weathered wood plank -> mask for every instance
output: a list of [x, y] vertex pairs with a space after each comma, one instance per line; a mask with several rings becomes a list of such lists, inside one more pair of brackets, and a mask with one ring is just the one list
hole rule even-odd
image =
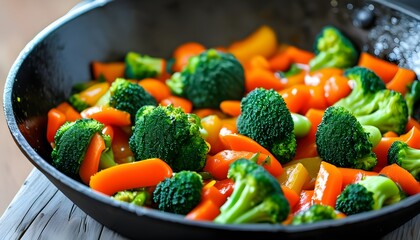
[[[95, 220], [88, 216], [59, 191], [43, 174], [36, 169], [34, 169], [29, 176], [13, 200], [0, 219], [0, 239], [70, 239], [126, 240], [127, 239], [117, 233], [103, 226]], [[402, 226], [384, 237], [383, 240], [396, 240], [402, 239], [409, 240], [420, 239], [420, 214]]]

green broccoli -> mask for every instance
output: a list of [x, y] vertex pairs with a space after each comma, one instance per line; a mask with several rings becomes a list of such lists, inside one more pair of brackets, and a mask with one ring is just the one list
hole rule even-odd
[[350, 94], [336, 102], [333, 106], [340, 106], [344, 107], [352, 113], [362, 125], [371, 125], [376, 127], [383, 133], [388, 131], [392, 131], [398, 134], [403, 133], [408, 120], [408, 108], [407, 103], [404, 98], [400, 93], [387, 89], [383, 81], [372, 71], [363, 67], [356, 66], [345, 71], [344, 74], [349, 80], [353, 84], [353, 88]]
[[301, 211], [297, 213], [293, 216], [291, 224], [294, 225], [298, 225], [317, 222], [319, 221], [337, 219], [338, 217], [336, 212], [334, 208], [328, 205], [314, 204], [307, 209]]
[[[73, 178], [78, 178], [79, 170], [90, 141], [95, 133], [99, 133], [104, 138], [107, 149], [103, 154], [105, 156], [111, 154], [112, 156], [110, 145], [110, 136], [102, 134], [103, 124], [93, 119], [81, 119], [73, 122], [67, 122], [58, 129], [54, 138], [55, 146], [52, 151], [51, 156], [53, 166], [65, 174]], [[108, 164], [112, 164], [108, 162]], [[102, 162], [102, 155], [101, 160]]]
[[121, 78], [117, 78], [111, 85], [107, 93], [104, 94], [98, 101], [95, 105], [104, 106], [110, 106], [120, 110], [125, 111], [129, 113], [131, 117], [132, 123], [134, 123], [136, 112], [143, 106], [147, 105], [151, 105], [156, 106], [157, 104], [156, 99], [151, 95], [142, 87], [139, 84], [131, 82], [129, 80]]
[[377, 164], [377, 159], [375, 154], [373, 153], [372, 148], [380, 141], [381, 137], [380, 131], [375, 127], [371, 126], [367, 127], [361, 125], [353, 115], [348, 110], [343, 107], [335, 106], [330, 106], [325, 111], [321, 122], [318, 126], [316, 133], [316, 143], [318, 154], [323, 160], [336, 166], [370, 170]]
[[234, 161], [230, 166], [228, 173], [228, 178], [233, 179], [234, 183], [234, 189], [231, 195], [224, 204], [220, 208], [220, 213], [213, 222], [225, 224], [230, 223], [236, 224], [265, 222], [266, 223], [279, 223], [286, 219], [290, 211], [290, 205], [285, 197], [278, 181], [260, 165], [253, 161], [243, 158]]
[[340, 30], [335, 27], [331, 26], [325, 26], [316, 37], [314, 44], [314, 51], [316, 55], [309, 63], [310, 69], [313, 70], [317, 70], [323, 68], [331, 67], [338, 68], [348, 68], [353, 66], [357, 63], [359, 55], [358, 51], [355, 46], [349, 38], [343, 34]]
[[363, 125], [371, 125], [376, 127], [383, 133], [390, 131], [400, 134], [404, 133], [406, 125], [408, 121], [408, 107], [403, 95], [401, 93], [391, 90], [385, 89], [376, 93], [374, 98], [372, 101], [371, 106], [376, 106], [371, 108], [371, 112], [367, 114], [357, 115], [359, 114], [354, 114], [358, 121]]
[[388, 164], [392, 164], [395, 163], [405, 169], [409, 172], [420, 182], [420, 149], [410, 147], [406, 142], [398, 141], [393, 142], [388, 151], [387, 160]]
[[112, 198], [116, 200], [134, 204], [134, 205], [141, 206], [147, 206], [151, 204], [151, 195], [149, 191], [146, 189], [142, 188], [140, 189], [126, 190], [120, 191], [113, 195]]
[[298, 65], [300, 64], [293, 63], [289, 68], [289, 69], [283, 72], [284, 71], [276, 71], [276, 73], [279, 77], [284, 78], [290, 77], [294, 75], [296, 75], [303, 71], [303, 69]]
[[352, 90], [350, 94], [336, 102], [334, 105], [339, 106], [345, 107], [355, 115], [359, 115], [366, 114], [372, 112], [372, 103], [376, 93], [382, 90], [386, 89], [385, 84], [380, 77], [375, 74], [374, 72], [367, 68], [356, 66], [344, 71], [344, 76], [348, 78], [352, 86]]
[[295, 155], [297, 146], [296, 139], [294, 132], [294, 122], [291, 114], [282, 96], [272, 89], [256, 88], [243, 97], [241, 101], [241, 113], [237, 119], [237, 125], [238, 133], [248, 136], [260, 144], [272, 153], [281, 163], [285, 163], [291, 160]]
[[184, 171], [176, 172], [171, 178], [167, 178], [158, 184], [155, 189], [153, 193], [153, 200], [159, 210], [184, 215], [191, 211], [201, 200], [201, 193], [203, 186], [203, 181], [201, 175], [194, 171], [190, 171], [182, 170]]
[[165, 72], [164, 65], [165, 67], [164, 59], [151, 57], [147, 55], [142, 55], [135, 52], [127, 52], [125, 59], [125, 66], [126, 64], [125, 73], [125, 77], [129, 79], [136, 79], [140, 80], [146, 78], [154, 78], [159, 77]]
[[404, 197], [401, 192], [397, 184], [392, 179], [379, 175], [377, 176], [367, 176], [363, 179], [355, 183], [347, 185], [337, 198], [336, 203], [336, 210], [340, 211], [347, 215], [351, 215], [363, 212], [380, 209], [384, 206], [398, 202]]
[[408, 111], [409, 116], [410, 116], [416, 119], [420, 119], [419, 113], [416, 113], [415, 109], [416, 110], [418, 106], [420, 97], [420, 81], [418, 80], [416, 80], [407, 86], [408, 90], [404, 96], [407, 103]]
[[175, 172], [183, 170], [190, 170], [197, 171], [201, 170], [204, 166], [209, 147], [201, 134], [201, 122], [197, 115], [185, 113], [181, 108], [171, 106], [149, 106], [151, 105], [140, 108], [136, 116], [136, 120], [133, 129], [133, 133], [129, 140], [129, 144], [130, 148], [133, 153], [136, 160], [140, 160], [155, 157], [159, 158], [168, 163]]
[[185, 68], [180, 72], [174, 73], [170, 79], [166, 83], [174, 94], [185, 97], [190, 100], [195, 108], [209, 108], [218, 109], [220, 104], [224, 100], [240, 100], [243, 96], [245, 92], [245, 83], [244, 70], [241, 64], [232, 54], [228, 53], [220, 52], [214, 49], [211, 49], [191, 58]]

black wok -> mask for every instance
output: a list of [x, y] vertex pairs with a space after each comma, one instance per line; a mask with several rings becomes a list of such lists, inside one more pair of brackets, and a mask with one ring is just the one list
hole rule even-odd
[[[117, 202], [60, 173], [50, 165], [51, 148], [45, 138], [47, 110], [68, 98], [73, 84], [91, 79], [89, 66], [93, 60], [106, 61], [121, 60], [128, 51], [135, 51], [154, 56], [169, 57], [176, 45], [188, 41], [198, 41], [209, 47], [226, 45], [249, 34], [260, 25], [267, 24], [276, 30], [279, 40], [310, 50], [315, 36], [324, 24], [332, 24], [343, 30], [361, 49], [414, 70], [420, 75], [419, 59], [420, 45], [419, 35], [420, 15], [412, 9], [386, 3], [354, 1], [308, 1], [214, 0], [210, 1], [178, 0], [132, 1], [128, 0], [110, 1], [103, 0], [82, 4], [38, 34], [25, 48], [18, 57], [7, 78], [4, 94], [4, 110], [9, 129], [18, 146], [26, 156], [52, 183], [85, 212], [104, 225], [130, 238], [152, 238], [161, 239], [165, 237], [188, 239], [227, 239], [237, 237], [273, 239], [319, 239], [358, 238], [363, 231], [363, 237], [380, 237], [393, 230], [418, 214], [420, 209], [420, 195], [410, 197], [399, 203], [380, 210], [351, 216], [339, 221], [326, 221], [309, 225], [298, 226], [266, 225], [217, 225], [207, 222], [194, 222], [185, 220], [180, 216]], [[364, 11], [373, 16], [372, 20], [364, 20], [359, 11]]]

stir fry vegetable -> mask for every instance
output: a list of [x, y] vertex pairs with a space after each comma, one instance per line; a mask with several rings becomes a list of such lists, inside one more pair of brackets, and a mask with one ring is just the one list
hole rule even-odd
[[374, 210], [402, 201], [406, 197], [420, 193], [419, 171], [420, 127], [414, 108], [418, 105], [420, 88], [414, 72], [376, 57], [366, 52], [359, 52], [351, 41], [338, 29], [332, 26], [323, 27], [314, 42], [314, 52], [281, 43], [270, 26], [263, 25], [250, 35], [224, 46], [206, 46], [197, 42], [181, 43], [174, 51], [171, 59], [128, 51], [124, 62], [92, 62], [92, 81], [75, 85], [67, 100], [49, 111], [46, 138], [52, 147], [51, 164], [65, 174], [114, 199], [183, 216], [192, 221], [212, 221], [219, 224], [263, 223], [297, 225], [329, 220], [338, 221], [346, 216]]

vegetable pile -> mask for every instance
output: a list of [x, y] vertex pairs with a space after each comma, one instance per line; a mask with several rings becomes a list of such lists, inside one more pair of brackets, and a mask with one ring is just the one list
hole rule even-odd
[[51, 164], [64, 174], [115, 200], [177, 214], [194, 221], [212, 221], [217, 224], [263, 223], [297, 225], [342, 218], [358, 213], [377, 210], [420, 193], [420, 124], [415, 117], [415, 110], [420, 98], [420, 85], [413, 71], [378, 58], [366, 52], [360, 52], [348, 37], [335, 26], [324, 26], [314, 40], [314, 50], [310, 51], [280, 42], [271, 27], [263, 25], [249, 35], [226, 46], [205, 46], [197, 42], [182, 43], [174, 50], [170, 59], [130, 51], [122, 62], [92, 62], [92, 80], [75, 85], [68, 99], [49, 111], [46, 138], [52, 147]]

